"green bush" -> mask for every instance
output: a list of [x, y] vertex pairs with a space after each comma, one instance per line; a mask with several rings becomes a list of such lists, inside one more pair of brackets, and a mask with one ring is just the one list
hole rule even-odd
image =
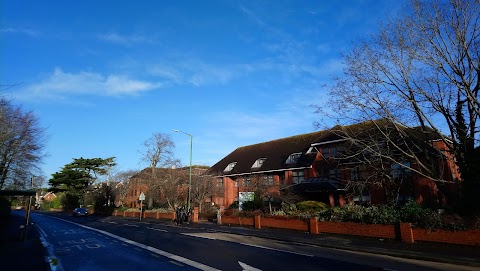
[[298, 214], [298, 210], [296, 206], [296, 204], [291, 204], [287, 202], [282, 202], [281, 205], [281, 211], [282, 211], [287, 215], [294, 215]]
[[360, 223], [377, 224], [394, 224], [399, 222], [399, 216], [397, 210], [390, 206], [385, 205], [381, 206], [375, 206], [365, 207], [358, 205], [346, 205], [342, 207], [337, 207], [325, 210], [318, 213], [320, 221], [352, 222]]
[[166, 208], [154, 208], [156, 209], [143, 210], [146, 212], [151, 213], [149, 212], [156, 213], [156, 212], [163, 213], [170, 213], [174, 212], [173, 210]]
[[413, 227], [424, 228], [428, 229], [443, 228], [441, 215], [434, 211], [430, 209], [426, 208], [419, 204], [414, 201], [410, 201], [403, 206], [400, 211], [400, 217], [402, 222], [407, 222], [411, 223]]
[[238, 201], [234, 201], [227, 209], [237, 209], [237, 211], [239, 207], [239, 203]]
[[326, 209], [327, 207], [327, 205], [325, 203], [316, 201], [303, 201], [296, 204], [296, 207], [299, 211], [314, 214], [312, 213], [316, 213]]
[[63, 206], [65, 210], [72, 210], [78, 207], [79, 207], [79, 201], [80, 199], [78, 195], [72, 194], [68, 192], [67, 192], [61, 196], [60, 197], [60, 202], [62, 206]]
[[254, 201], [247, 201], [242, 204], [242, 210], [245, 211], [254, 211], [256, 206], [256, 205]]
[[378, 206], [372, 206], [364, 208], [362, 219], [362, 223], [377, 224], [395, 224], [400, 222], [400, 216], [397, 210], [391, 206], [385, 205]]

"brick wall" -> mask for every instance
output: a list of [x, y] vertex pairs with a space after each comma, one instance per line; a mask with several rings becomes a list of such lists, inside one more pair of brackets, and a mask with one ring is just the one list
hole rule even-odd
[[261, 222], [261, 227], [278, 228], [290, 229], [304, 231], [309, 231], [309, 225], [308, 221], [301, 220], [287, 219], [283, 219], [267, 218], [261, 217], [260, 224]]
[[456, 232], [440, 230], [431, 231], [423, 229], [412, 229], [414, 238], [414, 240], [419, 241], [425, 241], [446, 243], [457, 244], [476, 245], [480, 245], [480, 230], [462, 231], [456, 231]]
[[394, 225], [363, 224], [359, 223], [343, 222], [319, 222], [316, 218], [312, 218], [308, 221], [304, 220], [287, 219], [265, 218], [260, 216], [247, 218], [228, 216], [222, 216], [221, 220], [222, 224], [229, 224], [254, 227], [259, 229], [263, 227], [291, 229], [296, 230], [307, 231], [312, 234], [327, 233], [362, 236], [375, 238], [396, 239], [401, 240], [406, 243], [413, 243], [416, 241], [425, 241], [443, 243], [480, 246], [480, 230], [460, 231], [456, 232], [439, 230], [434, 231], [430, 231], [423, 229], [412, 229], [411, 223], [401, 223], [398, 227]]
[[373, 224], [375, 225], [364, 224], [345, 222], [318, 222], [318, 231], [321, 233], [330, 233], [362, 236], [373, 237], [391, 239], [396, 239], [395, 228], [393, 225], [381, 225]]
[[226, 216], [222, 216], [221, 220], [222, 224], [233, 224], [237, 225], [254, 226], [254, 218], [252, 217], [240, 217]]
[[[440, 230], [431, 231], [423, 229], [412, 229], [411, 223], [401, 223], [397, 230], [395, 225], [366, 224], [346, 222], [320, 222], [315, 218], [307, 220], [268, 218], [259, 216], [253, 217], [236, 217], [223, 215], [221, 218], [221, 224], [229, 224], [253, 227], [260, 229], [261, 227], [290, 229], [310, 232], [312, 234], [327, 233], [362, 236], [378, 238], [393, 239], [397, 239], [407, 243], [412, 243], [416, 241], [423, 241], [467, 245], [480, 246], [480, 230], [460, 231], [455, 232]], [[172, 220], [175, 218], [175, 213], [157, 213], [144, 212], [145, 217]], [[113, 216], [135, 217], [139, 217], [140, 212], [121, 212], [115, 211]], [[193, 212], [198, 212], [197, 208]]]

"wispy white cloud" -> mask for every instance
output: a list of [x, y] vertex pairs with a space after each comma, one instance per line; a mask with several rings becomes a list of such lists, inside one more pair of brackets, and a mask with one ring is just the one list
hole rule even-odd
[[103, 41], [124, 45], [131, 45], [141, 43], [155, 43], [155, 41], [154, 40], [143, 35], [138, 34], [128, 35], [123, 35], [116, 33], [105, 33], [107, 34], [102, 34], [98, 35], [98, 38]]
[[37, 37], [41, 35], [42, 34], [38, 31], [32, 29], [26, 28], [0, 28], [0, 33], [19, 34], [25, 35], [33, 37]]
[[26, 86], [15, 94], [24, 99], [66, 99], [70, 96], [87, 95], [115, 96], [134, 95], [161, 87], [163, 84], [133, 79], [125, 75], [115, 75], [117, 74], [106, 75], [90, 72], [68, 73], [57, 67], [53, 72], [40, 81]]
[[240, 70], [242, 69], [241, 65], [214, 64], [201, 61], [187, 60], [189, 61], [173, 61], [167, 64], [156, 64], [149, 68], [148, 69], [149, 74], [160, 78], [167, 81], [171, 84], [178, 85], [191, 85], [196, 87], [214, 84], [224, 84], [229, 82], [234, 79], [239, 77], [241, 73]]

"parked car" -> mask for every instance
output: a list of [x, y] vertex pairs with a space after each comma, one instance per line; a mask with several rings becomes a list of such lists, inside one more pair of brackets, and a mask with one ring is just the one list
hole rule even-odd
[[88, 214], [88, 210], [84, 208], [78, 207], [80, 208], [76, 208], [73, 212], [73, 216], [87, 216]]

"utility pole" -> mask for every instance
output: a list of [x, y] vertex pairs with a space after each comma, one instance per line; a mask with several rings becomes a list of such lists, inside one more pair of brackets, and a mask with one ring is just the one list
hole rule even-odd
[[[26, 224], [24, 230], [23, 237], [23, 241], [27, 240], [26, 239], [28, 228], [29, 224], [30, 216], [32, 201], [32, 196], [30, 196], [29, 199], [29, 203], [27, 207], [26, 220]], [[34, 187], [34, 176], [32, 176], [31, 179], [31, 188], [33, 191]]]

